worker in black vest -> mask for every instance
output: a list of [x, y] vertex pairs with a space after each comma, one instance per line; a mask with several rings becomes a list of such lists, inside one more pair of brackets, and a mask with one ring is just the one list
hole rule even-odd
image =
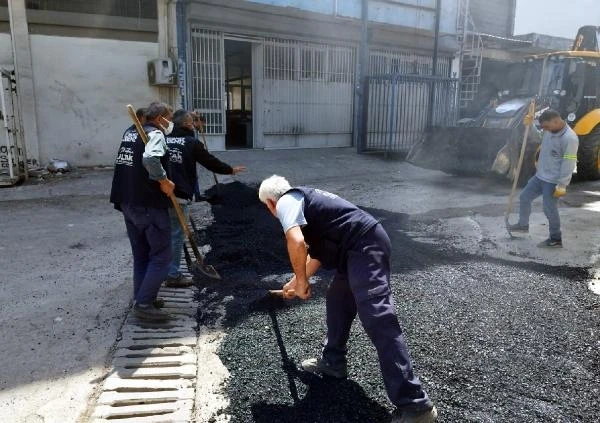
[[125, 131], [116, 159], [110, 199], [116, 209], [123, 213], [125, 223], [133, 254], [134, 315], [139, 318], [156, 321], [168, 320], [171, 316], [158, 308], [163, 304], [156, 298], [162, 282], [166, 279], [171, 259], [170, 224], [168, 211], [170, 203], [168, 195], [173, 192], [175, 185], [167, 177], [166, 169], [168, 163], [167, 148], [164, 135], [172, 130], [172, 109], [164, 103], [152, 103], [146, 110], [146, 123], [143, 128], [149, 138], [148, 143], [144, 144], [135, 127], [131, 127]]
[[[189, 217], [189, 208], [194, 194], [197, 177], [196, 162], [214, 173], [234, 175], [246, 170], [244, 166], [232, 167], [209, 153], [201, 142], [195, 136], [192, 114], [185, 110], [177, 110], [173, 116], [174, 130], [166, 139], [169, 153], [169, 176], [175, 184], [175, 194], [183, 210], [187, 221]], [[173, 209], [169, 209], [171, 224], [171, 239], [173, 256], [168, 275], [166, 285], [172, 287], [182, 287], [191, 285], [192, 281], [181, 273], [179, 268], [182, 256], [184, 234]]]
[[275, 175], [263, 181], [259, 189], [259, 198], [280, 221], [286, 237], [289, 256], [295, 276], [282, 288], [287, 299], [296, 296], [307, 300], [311, 295], [309, 279], [321, 266], [337, 271], [329, 287], [326, 298], [326, 313], [327, 333], [321, 358], [304, 360], [301, 365], [304, 371], [339, 378], [347, 378], [346, 347], [353, 319], [358, 315], [366, 332], [376, 348], [387, 393], [391, 401], [397, 407], [392, 422], [428, 423], [437, 420], [437, 411], [414, 374], [410, 357], [396, 314], [390, 286], [390, 257], [391, 247], [388, 235], [376, 219], [349, 202], [332, 193], [312, 188], [300, 187], [292, 188], [285, 178]]

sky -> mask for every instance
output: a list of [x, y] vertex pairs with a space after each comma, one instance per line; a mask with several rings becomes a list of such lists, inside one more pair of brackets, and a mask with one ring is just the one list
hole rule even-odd
[[517, 0], [517, 4], [515, 26], [515, 35], [533, 32], [550, 35], [574, 39], [579, 27], [585, 25], [591, 25], [600, 26], [600, 0]]

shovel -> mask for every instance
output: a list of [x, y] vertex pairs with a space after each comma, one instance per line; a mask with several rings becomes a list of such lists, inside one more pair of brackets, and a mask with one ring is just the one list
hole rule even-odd
[[[188, 227], [181, 207], [173, 192], [168, 196], [171, 201], [179, 222], [194, 253], [197, 262], [191, 265], [191, 271], [197, 271], [212, 279], [221, 280], [222, 278], [213, 266], [204, 264], [203, 258], [199, 251], [196, 243]], [[127, 105], [128, 112], [135, 125], [138, 132], [145, 145], [148, 141], [148, 138], [139, 121], [136, 115], [135, 110], [132, 105]]]
[[[516, 238], [512, 233], [510, 229], [509, 217], [511, 212], [513, 208], [514, 196], [516, 189], [522, 166], [525, 154], [527, 141], [531, 126], [532, 122], [529, 122], [526, 126], [524, 132], [520, 154], [515, 174], [513, 178], [513, 182], [511, 191], [509, 197], [507, 207], [504, 218], [506, 229], [508, 233], [511, 240]], [[532, 100], [529, 106], [526, 119], [533, 118], [535, 111], [535, 100]]]

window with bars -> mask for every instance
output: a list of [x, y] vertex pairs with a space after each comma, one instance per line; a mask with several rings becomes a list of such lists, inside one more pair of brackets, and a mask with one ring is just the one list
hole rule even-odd
[[268, 39], [264, 40], [264, 118], [264, 131], [265, 135], [348, 134], [352, 132], [353, 92], [356, 63], [356, 50], [354, 46], [305, 42], [297, 40]]
[[322, 49], [318, 47], [300, 47], [300, 78], [304, 80], [318, 80], [323, 81], [327, 79], [327, 75], [328, 73], [326, 67], [328, 62], [327, 59], [327, 50], [324, 48]]
[[287, 80], [291, 80], [295, 79], [296, 60], [295, 59], [295, 46], [290, 44], [282, 43], [277, 44], [273, 43], [266, 46], [265, 55], [265, 78], [270, 79]]
[[[33, 10], [55, 11], [64, 12], [94, 14], [110, 16], [116, 16], [147, 19], [157, 19], [157, 4], [156, 0], [26, 0], [26, 8]], [[8, 0], [0, 0], [0, 7], [8, 7]]]
[[[389, 50], [373, 50], [370, 56], [369, 71], [370, 75], [397, 74], [431, 75], [433, 60], [431, 56], [420, 55], [415, 53]], [[449, 76], [451, 59], [448, 57], [439, 57], [437, 74], [441, 76]]]
[[334, 46], [300, 42], [291, 40], [270, 40], [265, 43], [264, 58], [265, 78], [277, 80], [307, 80], [337, 82], [354, 82], [355, 49], [351, 47]]
[[222, 33], [214, 31], [196, 29], [192, 29], [191, 36], [191, 96], [192, 108], [199, 111], [206, 119], [206, 134], [225, 134], [224, 126], [225, 98], [223, 57], [224, 53], [224, 43]]

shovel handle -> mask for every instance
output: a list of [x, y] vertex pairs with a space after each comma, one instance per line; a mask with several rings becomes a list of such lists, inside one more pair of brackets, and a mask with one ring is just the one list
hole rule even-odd
[[[201, 265], [203, 265], [203, 259], [187, 225], [182, 209], [173, 192], [169, 196], [179, 222], [191, 246], [197, 261]], [[137, 117], [134, 107], [130, 104], [128, 104], [127, 109], [130, 116], [133, 121], [138, 132], [145, 145], [148, 141], [148, 137]]]
[[[516, 170], [514, 175], [512, 187], [507, 206], [506, 215], [508, 216], [512, 211], [513, 206], [514, 196], [520, 175], [525, 153], [527, 142], [528, 136], [530, 131], [531, 123], [525, 127], [521, 148]], [[535, 100], [532, 100], [528, 108], [528, 114], [532, 116], [535, 114]]]

